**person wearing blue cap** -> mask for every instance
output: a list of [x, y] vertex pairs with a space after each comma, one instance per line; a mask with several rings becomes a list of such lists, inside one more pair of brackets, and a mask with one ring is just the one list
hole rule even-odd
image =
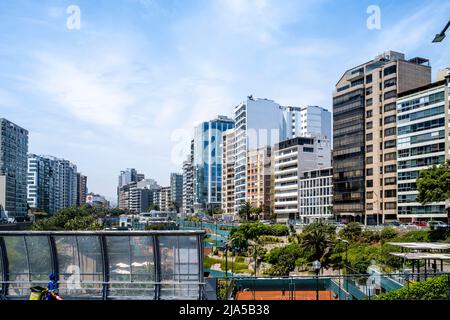
[[59, 287], [57, 279], [57, 275], [53, 273], [52, 272], [49, 276], [48, 288], [47, 295], [47, 300], [56, 300], [56, 298], [58, 295], [58, 287]]

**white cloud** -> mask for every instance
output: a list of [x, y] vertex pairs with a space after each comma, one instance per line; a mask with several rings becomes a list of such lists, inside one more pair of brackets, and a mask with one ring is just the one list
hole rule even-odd
[[42, 54], [36, 56], [37, 67], [34, 71], [33, 85], [34, 89], [45, 95], [59, 106], [69, 112], [78, 119], [91, 123], [99, 125], [104, 125], [119, 126], [123, 119], [126, 109], [133, 104], [133, 97], [123, 90], [123, 82], [119, 78], [107, 79], [103, 73], [97, 69], [93, 70], [86, 70], [75, 62], [58, 57]]

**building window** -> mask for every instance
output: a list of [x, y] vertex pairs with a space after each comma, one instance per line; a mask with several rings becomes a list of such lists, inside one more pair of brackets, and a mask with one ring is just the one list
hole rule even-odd
[[396, 90], [391, 90], [393, 91], [386, 92], [384, 95], [384, 100], [390, 99], [391, 98], [395, 98], [397, 97], [397, 93]]
[[392, 198], [397, 196], [396, 194], [396, 190], [385, 190], [385, 198]]
[[390, 141], [385, 141], [384, 144], [385, 149], [396, 147], [396, 140], [388, 140]]
[[368, 153], [373, 152], [373, 145], [367, 145], [366, 148], [366, 152]]
[[386, 104], [384, 107], [384, 112], [388, 112], [396, 109], [396, 104], [394, 103], [388, 103], [390, 104]]
[[389, 210], [396, 209], [397, 204], [395, 203], [397, 202], [389, 202], [385, 203], [385, 210]]
[[367, 169], [366, 170], [366, 175], [368, 176], [372, 176], [373, 174], [373, 169], [371, 168]]
[[392, 79], [385, 80], [384, 83], [384, 88], [386, 88], [396, 85], [397, 81], [397, 79], [396, 78], [392, 78]]
[[384, 169], [385, 173], [389, 173], [396, 172], [396, 165], [388, 165], [384, 167]]
[[367, 111], [366, 112], [366, 117], [369, 118], [373, 116], [373, 111], [371, 110]]
[[384, 135], [385, 137], [395, 135], [396, 133], [396, 127], [392, 127], [394, 128], [389, 128], [384, 130]]
[[388, 153], [384, 155], [384, 161], [396, 160], [396, 152], [390, 152], [392, 153]]
[[395, 123], [396, 119], [396, 117], [394, 116], [388, 116], [384, 118], [384, 124], [386, 125], [391, 123]]
[[387, 186], [392, 185], [396, 185], [396, 179], [395, 177], [391, 177], [389, 178], [385, 178], [384, 185]]
[[373, 90], [372, 91], [372, 87], [370, 87], [366, 89], [366, 95], [368, 95], [372, 94]]
[[391, 74], [396, 73], [396, 65], [395, 65], [388, 67], [384, 69], [384, 76], [387, 76]]
[[373, 122], [371, 121], [369, 122], [367, 122], [366, 125], [366, 129], [370, 129], [373, 128]]
[[373, 134], [372, 133], [368, 133], [367, 135], [366, 133], [366, 141], [371, 141], [373, 138]]
[[368, 188], [372, 188], [373, 186], [373, 180], [367, 180], [367, 186]]
[[366, 84], [372, 83], [373, 78], [372, 80], [372, 74], [370, 74], [366, 76]]
[[366, 164], [372, 164], [373, 162], [373, 157], [367, 157], [366, 160]]
[[369, 99], [367, 99], [366, 102], [366, 106], [372, 106], [373, 104], [373, 99], [371, 98]]

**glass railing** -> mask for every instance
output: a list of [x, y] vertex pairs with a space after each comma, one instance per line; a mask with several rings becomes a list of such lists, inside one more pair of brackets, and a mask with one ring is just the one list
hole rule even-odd
[[0, 271], [1, 297], [8, 299], [28, 299], [31, 287], [36, 286], [46, 287], [50, 273], [57, 274], [60, 295], [65, 299], [200, 299], [203, 282], [203, 239], [205, 232], [201, 230], [190, 230], [188, 231], [132, 231], [68, 232], [0, 232]]

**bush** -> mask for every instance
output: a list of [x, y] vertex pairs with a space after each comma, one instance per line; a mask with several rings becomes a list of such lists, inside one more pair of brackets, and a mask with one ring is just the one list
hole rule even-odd
[[382, 241], [390, 240], [396, 237], [398, 234], [396, 230], [394, 228], [388, 227], [389, 228], [384, 228], [381, 232], [380, 236]]
[[379, 242], [381, 237], [379, 232], [368, 230], [364, 230], [361, 235], [361, 239], [363, 242], [370, 243], [375, 243]]
[[359, 241], [362, 234], [362, 228], [360, 224], [355, 222], [349, 222], [340, 232], [340, 236], [345, 239], [351, 241]]
[[380, 296], [375, 297], [375, 300], [439, 300], [448, 299], [448, 280], [447, 276], [442, 276], [438, 277], [434, 277], [422, 282], [418, 282], [407, 285], [400, 289], [379, 295]]

